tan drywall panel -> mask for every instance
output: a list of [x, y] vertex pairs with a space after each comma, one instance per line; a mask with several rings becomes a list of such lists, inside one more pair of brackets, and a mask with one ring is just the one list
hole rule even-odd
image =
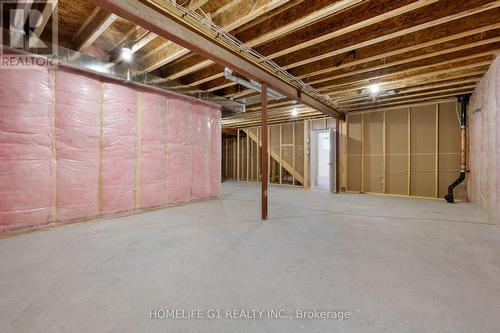
[[435, 197], [436, 189], [436, 122], [436, 105], [428, 105], [424, 106], [416, 107], [411, 108], [411, 132], [410, 136], [411, 168], [411, 195], [418, 196]]
[[[438, 176], [439, 186], [439, 197], [443, 197], [447, 192], [448, 186], [458, 178], [460, 170], [460, 124], [457, 112], [457, 107], [456, 103], [444, 103], [439, 105], [439, 172]], [[456, 187], [454, 193], [456, 199], [465, 199], [465, 182]]]
[[362, 138], [362, 115], [358, 114], [359, 115], [348, 115], [347, 131], [348, 135], [347, 144], [347, 166], [348, 170], [347, 181], [347, 191], [361, 191], [361, 158], [362, 146], [361, 142]]
[[408, 108], [403, 109], [387, 110], [386, 115], [386, 193], [391, 194], [404, 195], [408, 195]]
[[364, 161], [363, 164], [363, 183], [364, 181], [363, 192], [383, 193], [384, 166], [383, 151], [383, 128], [384, 116], [383, 112], [364, 113], [363, 138], [364, 152], [363, 157]]

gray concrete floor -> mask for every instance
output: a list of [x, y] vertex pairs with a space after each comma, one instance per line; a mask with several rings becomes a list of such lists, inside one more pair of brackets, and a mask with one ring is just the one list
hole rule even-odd
[[[332, 195], [322, 192], [284, 187], [270, 187], [270, 221], [259, 223], [259, 187], [255, 184], [225, 183], [223, 187], [222, 199], [172, 208], [140, 215], [100, 222], [82, 223], [21, 235], [0, 240], [0, 332], [374, 332], [498, 332], [500, 325], [500, 228], [489, 224], [479, 209], [469, 204], [448, 205], [444, 201], [348, 194]], [[150, 309], [284, 309], [293, 317], [296, 309], [350, 311], [353, 317], [344, 321], [330, 320], [274, 319], [225, 319], [150, 319]]]

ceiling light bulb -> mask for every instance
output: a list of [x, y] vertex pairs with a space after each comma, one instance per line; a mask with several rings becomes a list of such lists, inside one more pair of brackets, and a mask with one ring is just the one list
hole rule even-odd
[[296, 109], [292, 109], [291, 113], [292, 117], [297, 117], [298, 115], [298, 110]]
[[368, 90], [371, 95], [377, 95], [380, 91], [380, 86], [376, 84], [372, 84], [374, 85], [369, 86]]
[[127, 62], [131, 62], [131, 61], [133, 57], [133, 51], [129, 48], [124, 47], [121, 51], [121, 57], [123, 61]]

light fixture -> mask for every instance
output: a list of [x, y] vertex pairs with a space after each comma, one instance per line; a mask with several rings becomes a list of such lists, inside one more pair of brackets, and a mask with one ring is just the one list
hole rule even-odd
[[128, 63], [132, 61], [133, 57], [133, 53], [132, 49], [131, 49], [127, 47], [123, 47], [121, 50], [121, 56], [122, 60]]
[[293, 108], [291, 112], [291, 116], [293, 117], [297, 117], [298, 115], [298, 110], [295, 108]]
[[374, 84], [368, 87], [368, 92], [371, 94], [369, 95], [375, 96], [379, 94], [380, 90], [380, 86], [378, 84]]

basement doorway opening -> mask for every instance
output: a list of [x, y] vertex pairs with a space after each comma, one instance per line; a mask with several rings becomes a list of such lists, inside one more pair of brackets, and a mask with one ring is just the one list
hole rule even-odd
[[332, 129], [328, 131], [311, 132], [311, 155], [310, 159], [311, 163], [310, 168], [310, 184], [313, 189], [324, 190], [335, 192], [336, 184], [335, 185], [336, 177], [335, 134], [334, 130]]

